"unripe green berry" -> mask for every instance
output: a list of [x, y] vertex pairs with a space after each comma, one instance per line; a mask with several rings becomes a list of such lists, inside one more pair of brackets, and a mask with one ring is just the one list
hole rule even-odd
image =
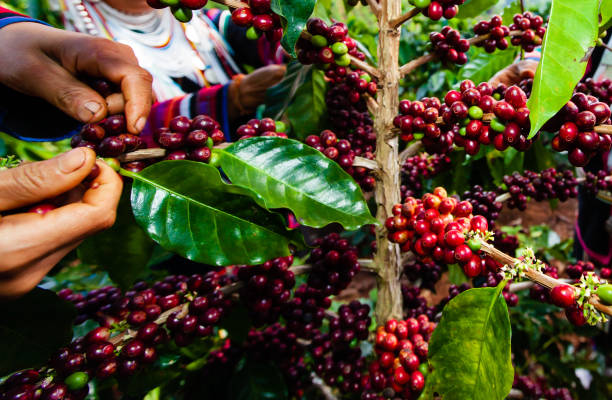
[[177, 6], [180, 4], [180, 0], [160, 0], [161, 3], [167, 6]]
[[601, 302], [607, 305], [612, 305], [612, 284], [605, 284], [599, 286], [595, 293], [597, 294]]
[[499, 101], [501, 99], [501, 95], [498, 93], [494, 93], [493, 96], [494, 99]]
[[88, 374], [84, 372], [78, 371], [80, 372], [75, 372], [70, 375], [66, 378], [64, 382], [70, 391], [75, 391], [79, 390], [83, 388], [88, 384], [89, 378]]
[[172, 12], [175, 18], [179, 21], [184, 23], [189, 22], [192, 18], [193, 15], [192, 10], [184, 7], [177, 7], [179, 8], [174, 8], [173, 7]]
[[260, 32], [255, 28], [252, 26], [247, 29], [246, 34], [247, 39], [252, 40], [256, 40], [260, 38], [261, 36], [261, 32]]
[[119, 161], [115, 158], [104, 158], [103, 161], [108, 165], [115, 171], [119, 171], [120, 169], [120, 165]]
[[471, 119], [478, 120], [482, 119], [483, 115], [483, 111], [480, 107], [476, 106], [471, 106], [473, 107], [470, 107], [468, 112]]
[[491, 129], [492, 129], [497, 132], [504, 132], [505, 128], [505, 125], [500, 122], [497, 118], [493, 118], [495, 119], [491, 120], [490, 125]]
[[467, 131], [466, 127], [461, 127], [459, 130], [459, 135], [464, 136], [466, 136], [467, 132]]
[[283, 133], [285, 132], [287, 128], [285, 123], [282, 121], [275, 121], [276, 128], [276, 132]]
[[335, 55], [340, 55], [340, 56], [345, 54], [348, 53], [348, 48], [345, 43], [341, 42], [335, 42], [331, 47], [332, 50]]
[[351, 61], [350, 57], [348, 54], [344, 54], [340, 56], [335, 58], [335, 63], [339, 66], [345, 67], [350, 65]]
[[214, 147], [214, 142], [212, 138], [210, 137], [208, 137], [206, 144], [207, 147], [211, 149]]
[[429, 7], [431, 0], [413, 0], [412, 4], [416, 7], [422, 9]]
[[469, 239], [467, 243], [468, 246], [471, 250], [475, 252], [480, 250], [481, 246], [481, 242], [479, 240], [475, 239]]
[[320, 48], [327, 47], [328, 45], [328, 39], [321, 35], [313, 35], [311, 39], [311, 43], [316, 47]]
[[370, 83], [371, 81], [371, 76], [369, 74], [365, 73], [363, 73], [360, 77], [360, 78], [365, 80], [366, 82]]
[[414, 133], [413, 136], [415, 140], [419, 140], [423, 139], [424, 135], [423, 133]]

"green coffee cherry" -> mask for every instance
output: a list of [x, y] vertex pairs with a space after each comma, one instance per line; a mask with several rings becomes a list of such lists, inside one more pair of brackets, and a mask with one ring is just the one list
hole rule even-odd
[[467, 243], [468, 246], [471, 250], [475, 252], [480, 250], [481, 246], [481, 242], [479, 240], [475, 239], [469, 239]]
[[350, 57], [348, 54], [344, 54], [340, 56], [335, 58], [335, 61], [338, 66], [340, 66], [345, 67], [350, 65], [351, 61]]
[[327, 47], [328, 43], [328, 39], [321, 35], [313, 35], [311, 39], [311, 43], [316, 47], [320, 48]]
[[467, 132], [467, 131], [466, 127], [461, 127], [459, 131], [459, 135], [464, 136], [466, 136]]
[[419, 140], [423, 139], [424, 135], [423, 133], [414, 133], [413, 136], [415, 140]]
[[411, 3], [416, 7], [422, 9], [426, 8], [430, 5], [431, 1], [432, 0], [413, 0]]
[[276, 128], [276, 132], [283, 133], [285, 132], [287, 128], [285, 123], [282, 121], [275, 121]]
[[418, 370], [424, 375], [422, 376], [427, 376], [429, 372], [429, 368], [427, 363], [426, 362], [419, 364]]
[[371, 76], [369, 74], [365, 73], [364, 72], [361, 76], [360, 74], [360, 78], [365, 80], [366, 82], [370, 83], [371, 81]]
[[167, 6], [171, 6], [172, 7], [177, 6], [180, 4], [180, 0], [160, 0], [161, 3]]
[[220, 159], [221, 157], [217, 151], [212, 151], [210, 160], [209, 161], [209, 165], [215, 167], [219, 167]]
[[484, 114], [482, 109], [480, 107], [476, 106], [471, 106], [473, 107], [470, 107], [468, 112], [471, 119], [478, 120], [482, 119], [483, 115]]
[[120, 169], [120, 165], [119, 161], [115, 158], [103, 158], [103, 161], [108, 165], [115, 171], [119, 171]]
[[344, 54], [348, 53], [348, 48], [345, 43], [341, 42], [335, 42], [331, 47], [333, 53], [337, 55], [344, 55]]
[[498, 93], [494, 93], [493, 96], [494, 99], [499, 101], [501, 99], [501, 95]]
[[260, 38], [261, 36], [261, 32], [260, 32], [255, 28], [252, 26], [247, 29], [246, 34], [247, 39], [252, 40], [256, 40]]
[[192, 10], [184, 7], [177, 7], [179, 8], [174, 8], [173, 7], [172, 12], [175, 18], [179, 21], [184, 23], [189, 22], [192, 18], [193, 15]]
[[210, 137], [208, 137], [206, 144], [207, 147], [211, 149], [214, 147], [214, 142], [212, 138]]
[[598, 295], [601, 302], [607, 305], [612, 305], [612, 284], [605, 284], [599, 286], [595, 293]]
[[497, 132], [504, 132], [505, 128], [505, 125], [500, 122], [497, 118], [494, 118], [490, 123], [490, 128]]
[[84, 372], [75, 372], [67, 377], [64, 382], [70, 391], [75, 391], [79, 390], [83, 388], [88, 384], [89, 378], [88, 374]]

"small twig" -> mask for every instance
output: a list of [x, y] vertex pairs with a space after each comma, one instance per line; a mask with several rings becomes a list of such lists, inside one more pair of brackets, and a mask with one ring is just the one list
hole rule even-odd
[[401, 167], [404, 164], [408, 158], [412, 157], [418, 153], [422, 146], [422, 142], [420, 141], [415, 141], [415, 142], [406, 147], [399, 155], [399, 163]]
[[366, 62], [359, 59], [354, 56], [350, 56], [352, 65], [366, 72], [373, 77], [377, 79], [380, 79], [380, 74], [379, 70], [375, 67]]
[[510, 391], [510, 392], [507, 397], [509, 399], [522, 399], [524, 398], [524, 394], [520, 390], [512, 388]]
[[612, 125], [599, 125], [594, 127], [595, 132], [602, 134], [612, 135]]
[[324, 381], [313, 372], [311, 374], [312, 386], [313, 386], [318, 389], [325, 400], [338, 400], [336, 396], [333, 393], [332, 389], [328, 386], [326, 385]]
[[353, 166], [356, 167], [362, 167], [371, 170], [375, 171], [379, 169], [379, 165], [378, 164], [375, 160], [371, 160], [363, 157], [355, 157], [353, 162]]
[[503, 193], [495, 198], [495, 202], [504, 202], [508, 200], [512, 197], [510, 193]]
[[420, 13], [421, 13], [421, 9], [415, 7], [411, 9], [411, 10], [397, 18], [397, 19], [390, 21], [390, 26], [395, 29], [399, 28], [400, 26], [406, 22]]
[[127, 162], [150, 159], [160, 158], [165, 157], [166, 153], [166, 149], [160, 148], [152, 148], [148, 149], [144, 149], [131, 152], [123, 154], [117, 157], [118, 161], [122, 163]]
[[[523, 282], [519, 282], [510, 284], [509, 289], [509, 291], [513, 293], [532, 288], [536, 283], [532, 281], [525, 281]], [[560, 281], [567, 284], [570, 284], [574, 281], [570, 279], [560, 279]]]
[[221, 4], [227, 6], [231, 8], [238, 8], [249, 7], [248, 3], [243, 2], [238, 0], [211, 0], [219, 4]]
[[381, 7], [377, 0], [367, 0], [367, 2], [373, 14], [379, 19], [381, 15]]
[[399, 68], [401, 78], [402, 77], [410, 73], [419, 67], [431, 61], [435, 58], [435, 54], [427, 54], [410, 61]]
[[371, 96], [367, 95], [366, 98], [366, 99], [368, 110], [371, 114], [375, 114], [378, 112], [379, 106], [376, 100]]
[[[562, 281], [551, 277], [535, 270], [531, 268], [527, 268], [525, 272], [525, 277], [550, 290], [555, 287], [566, 284]], [[502, 252], [494, 247], [490, 244], [485, 242], [481, 242], [481, 250], [503, 265], [509, 265], [514, 266], [521, 261]], [[598, 296], [593, 294], [589, 298], [589, 303], [593, 305], [596, 309], [605, 314], [612, 315], [612, 306], [606, 306], [600, 302]]]

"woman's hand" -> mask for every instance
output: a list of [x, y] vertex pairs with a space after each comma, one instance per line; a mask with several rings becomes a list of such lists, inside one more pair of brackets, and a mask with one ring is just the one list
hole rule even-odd
[[79, 245], [84, 238], [113, 225], [122, 188], [122, 180], [104, 161], [97, 161], [101, 174], [87, 187], [80, 184], [90, 173], [96, 160], [94, 152], [86, 148], [78, 148], [46, 161], [25, 164], [16, 168], [0, 171], [0, 212], [28, 206], [68, 193], [69, 203], [42, 215], [35, 213], [21, 213], [0, 217], [0, 298], [8, 298], [20, 296], [33, 289], [52, 268], [58, 262], [68, 253]]
[[231, 119], [240, 116], [242, 112], [251, 113], [261, 104], [265, 103], [265, 96], [267, 89], [279, 83], [284, 76], [286, 69], [285, 65], [271, 65], [260, 68], [245, 76], [238, 85], [235, 81], [230, 84], [228, 96], [229, 97], [228, 112]]
[[518, 84], [521, 80], [533, 78], [537, 69], [538, 61], [532, 60], [522, 60], [509, 66], [498, 72], [490, 79], [489, 83], [495, 87], [499, 84], [502, 83], [508, 86]]
[[0, 83], [26, 94], [43, 98], [72, 117], [83, 122], [95, 122], [104, 118], [108, 112], [106, 101], [95, 91], [75, 77], [81, 75], [106, 79], [118, 85], [121, 89], [125, 102], [125, 111], [128, 129], [132, 133], [139, 133], [145, 125], [152, 102], [152, 79], [149, 73], [140, 67], [130, 47], [109, 40], [78, 33], [64, 31], [33, 22], [19, 22], [0, 28]]

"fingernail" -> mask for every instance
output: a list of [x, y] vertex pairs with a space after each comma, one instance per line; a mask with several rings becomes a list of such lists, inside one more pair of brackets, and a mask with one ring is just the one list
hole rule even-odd
[[80, 168], [85, 163], [86, 157], [85, 150], [78, 148], [63, 154], [58, 158], [59, 162], [59, 170], [64, 173], [70, 173]]
[[138, 132], [140, 132], [144, 129], [146, 122], [146, 118], [142, 117], [140, 117], [135, 124], [135, 127]]
[[85, 103], [81, 109], [79, 111], [79, 118], [84, 121], [89, 121], [93, 115], [95, 115], [101, 108], [102, 106], [97, 102], [92, 101]]

